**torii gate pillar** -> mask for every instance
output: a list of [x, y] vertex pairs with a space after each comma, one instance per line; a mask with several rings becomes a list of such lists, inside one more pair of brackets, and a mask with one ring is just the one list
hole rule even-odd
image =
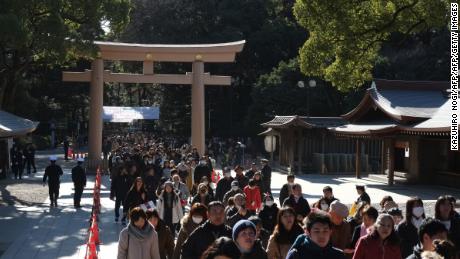
[[192, 146], [196, 147], [200, 155], [203, 155], [205, 152], [205, 105], [204, 82], [203, 76], [204, 72], [204, 63], [201, 61], [194, 61], [192, 67], [193, 79], [192, 83], [191, 96], [192, 115], [191, 128], [191, 142]]
[[89, 132], [88, 141], [89, 149], [88, 166], [91, 168], [96, 168], [101, 165], [101, 160], [102, 144], [101, 140], [102, 138], [103, 122], [102, 118], [103, 110], [103, 86], [104, 82], [103, 75], [104, 71], [103, 66], [103, 60], [97, 57], [92, 63], [91, 83], [90, 92], [90, 102], [89, 125]]

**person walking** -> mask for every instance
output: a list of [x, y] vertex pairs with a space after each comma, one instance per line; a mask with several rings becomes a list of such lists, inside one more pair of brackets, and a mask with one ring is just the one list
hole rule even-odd
[[263, 185], [265, 191], [270, 193], [271, 195], [271, 182], [272, 170], [268, 163], [269, 161], [266, 159], [261, 159], [262, 169], [261, 169]]
[[268, 259], [267, 254], [263, 248], [260, 242], [256, 242], [256, 227], [251, 221], [247, 220], [241, 220], [237, 222], [233, 228], [232, 237], [237, 246], [242, 254], [240, 258], [244, 259], [247, 258]]
[[25, 160], [24, 162], [24, 166], [25, 168], [27, 164], [27, 174], [30, 174], [31, 172], [31, 166], [33, 169], [33, 173], [35, 173], [37, 172], [35, 164], [35, 149], [32, 143], [28, 143], [26, 147], [23, 152]]
[[195, 203], [191, 208], [189, 214], [183, 218], [181, 222], [181, 226], [175, 246], [174, 250], [173, 259], [180, 259], [180, 253], [183, 245], [186, 240], [195, 229], [201, 224], [207, 220], [207, 207], [199, 203]]
[[224, 212], [225, 208], [220, 201], [214, 201], [209, 204], [208, 209], [208, 220], [193, 231], [182, 247], [181, 256], [182, 259], [193, 259], [200, 258], [209, 246], [218, 238], [223, 236], [230, 237], [232, 236], [232, 231], [229, 227], [224, 224], [225, 220], [225, 214]]
[[135, 207], [130, 212], [130, 224], [120, 232], [118, 247], [118, 252], [117, 259], [160, 259], [158, 236], [153, 226], [148, 222], [146, 213], [140, 207]]
[[[128, 175], [126, 168], [122, 167], [116, 176], [112, 179], [110, 193], [110, 199], [115, 201], [115, 222], [118, 222], [120, 214], [119, 213], [120, 206], [124, 204], [124, 201], [133, 181], [131, 176]], [[126, 210], [123, 210], [122, 224], [125, 224], [127, 215], [123, 213]]]
[[216, 189], [215, 198], [215, 200], [222, 201], [223, 201], [224, 195], [231, 189], [231, 185], [234, 179], [233, 178], [231, 175], [231, 171], [230, 168], [226, 167], [224, 167], [223, 172], [224, 177], [218, 181]]
[[357, 245], [353, 258], [354, 259], [373, 259], [377, 258], [388, 259], [402, 259], [401, 253], [399, 245], [399, 240], [397, 234], [395, 233], [394, 222], [392, 216], [388, 214], [380, 214], [377, 219], [374, 227], [372, 231], [367, 235], [360, 238]]
[[65, 161], [68, 161], [68, 154], [70, 143], [67, 136], [64, 137], [63, 145], [64, 151], [64, 155]]
[[292, 193], [288, 198], [287, 197], [283, 203], [283, 207], [288, 206], [293, 208], [296, 212], [297, 221], [302, 222], [305, 217], [309, 214], [311, 210], [308, 202], [302, 195], [302, 188], [300, 184], [296, 183], [292, 186]]
[[10, 151], [10, 154], [12, 166], [11, 167], [14, 174], [15, 179], [22, 179], [23, 169], [23, 155], [16, 144], [14, 144]]
[[60, 181], [60, 176], [64, 174], [63, 173], [62, 168], [58, 165], [56, 163], [57, 157], [55, 156], [50, 156], [49, 161], [50, 159], [50, 165], [46, 167], [45, 172], [43, 178], [43, 186], [44, 186], [48, 179], [48, 184], [50, 200], [50, 206], [54, 206], [57, 207], [57, 200], [59, 195]]
[[176, 226], [179, 223], [183, 216], [183, 212], [179, 196], [174, 191], [173, 182], [167, 181], [164, 185], [164, 189], [158, 197], [157, 204], [158, 212], [160, 217], [171, 230], [174, 238], [175, 234]]
[[158, 236], [158, 244], [160, 256], [161, 259], [169, 259], [173, 258], [174, 244], [174, 239], [171, 232], [169, 228], [160, 217], [156, 209], [148, 209], [146, 213], [147, 219], [157, 232]]
[[75, 208], [79, 208], [81, 207], [80, 203], [83, 190], [86, 185], [86, 174], [85, 170], [82, 165], [84, 161], [84, 159], [82, 158], [78, 158], [77, 162], [77, 166], [75, 166], [72, 170], [72, 180], [74, 184], [74, 191], [75, 189], [74, 198], [74, 206]]
[[137, 177], [131, 187], [127, 194], [123, 204], [123, 210], [125, 215], [128, 215], [130, 211], [134, 208], [139, 206], [147, 202], [147, 196], [142, 178], [141, 177]]
[[303, 229], [296, 221], [295, 211], [291, 207], [280, 208], [277, 218], [277, 224], [273, 233], [270, 237], [268, 243], [267, 252], [269, 259], [284, 259], [287, 255], [290, 248], [296, 239], [299, 235], [303, 234]]

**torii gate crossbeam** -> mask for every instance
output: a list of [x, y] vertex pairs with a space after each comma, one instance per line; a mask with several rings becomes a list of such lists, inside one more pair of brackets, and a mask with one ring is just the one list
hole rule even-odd
[[[205, 151], [205, 114], [204, 109], [205, 105], [204, 92], [205, 85], [231, 85], [231, 76], [214, 76], [204, 72], [204, 62], [210, 62], [215, 63], [234, 62], [236, 53], [242, 51], [245, 41], [216, 44], [178, 45], [140, 44], [107, 42], [95, 42], [99, 49], [98, 57], [92, 62], [91, 69], [83, 72], [63, 72], [63, 81], [84, 82], [91, 82], [90, 92], [89, 137], [89, 158], [88, 165], [91, 169], [101, 165], [102, 137], [103, 124], [102, 120], [103, 106], [103, 82], [137, 83], [178, 84], [192, 84], [192, 125], [191, 134], [192, 143], [202, 155]], [[143, 61], [143, 74], [113, 73], [104, 70], [104, 60]], [[192, 72], [184, 75], [170, 74], [154, 74], [153, 67], [153, 62], [192, 62]]]

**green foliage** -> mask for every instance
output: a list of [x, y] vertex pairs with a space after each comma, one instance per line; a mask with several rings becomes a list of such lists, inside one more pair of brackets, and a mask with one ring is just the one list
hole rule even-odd
[[389, 40], [391, 35], [395, 33], [400, 33], [404, 35], [412, 35], [419, 32], [447, 26], [449, 0], [371, 0], [367, 1], [349, 0], [326, 1], [320, 0], [297, 0], [294, 6], [294, 13], [300, 25], [309, 30], [310, 36], [300, 50], [300, 65], [302, 72], [308, 75], [321, 77], [330, 82], [340, 90], [345, 91], [361, 86], [365, 82], [371, 80], [373, 70], [383, 43]]
[[29, 74], [34, 67], [48, 66], [52, 67], [74, 61], [78, 58], [90, 58], [96, 54], [91, 41], [105, 37], [100, 24], [106, 20], [110, 23], [113, 35], [119, 33], [129, 21], [130, 1], [125, 0], [2, 0], [0, 4], [0, 107], [4, 109], [15, 110], [14, 100], [17, 93], [17, 86], [23, 80], [27, 81]]

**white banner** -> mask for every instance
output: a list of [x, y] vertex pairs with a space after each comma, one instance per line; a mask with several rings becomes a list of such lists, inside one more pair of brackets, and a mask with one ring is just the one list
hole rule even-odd
[[112, 122], [120, 122], [129, 123], [135, 120], [159, 120], [159, 107], [131, 107], [109, 106], [103, 106], [103, 121]]

